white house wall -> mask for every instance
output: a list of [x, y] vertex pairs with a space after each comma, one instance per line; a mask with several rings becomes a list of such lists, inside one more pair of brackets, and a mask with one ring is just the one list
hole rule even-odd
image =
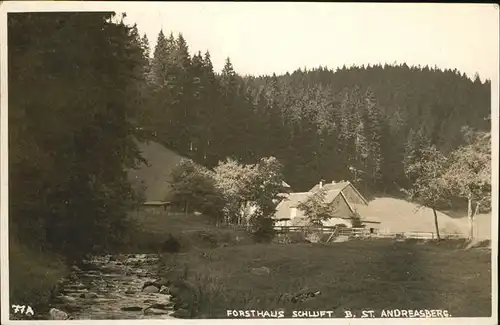
[[332, 226], [340, 225], [341, 224], [346, 226], [347, 227], [352, 227], [352, 223], [348, 220], [340, 218], [331, 218], [323, 222], [323, 225], [327, 227]]
[[290, 221], [286, 220], [279, 220], [281, 221], [276, 221], [275, 224], [277, 226], [283, 226], [287, 227], [285, 226], [290, 226]]

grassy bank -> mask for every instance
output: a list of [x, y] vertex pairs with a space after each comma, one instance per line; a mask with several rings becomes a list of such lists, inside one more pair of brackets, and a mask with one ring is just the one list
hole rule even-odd
[[143, 212], [132, 214], [131, 217], [137, 224], [132, 231], [130, 235], [124, 250], [134, 253], [183, 252], [194, 250], [247, 243], [251, 243], [248, 235], [245, 231], [230, 229], [222, 227], [217, 227], [209, 223], [207, 218], [199, 215], [179, 213], [171, 213], [153, 214]]
[[37, 251], [29, 248], [19, 243], [15, 240], [11, 240], [9, 247], [10, 252], [9, 257], [9, 276], [10, 304], [27, 305], [33, 307], [36, 315], [38, 309], [46, 314], [45, 309], [50, 297], [51, 290], [62, 277], [67, 274], [68, 269], [61, 257], [50, 253]]
[[[456, 245], [445, 243], [396, 242], [389, 240], [371, 240], [329, 244], [249, 245], [218, 248], [184, 254], [163, 256], [166, 265], [163, 276], [172, 282], [177, 305], [189, 312], [191, 317], [225, 318], [227, 309], [244, 310], [273, 310], [284, 308], [288, 318], [293, 310], [335, 310], [336, 316], [343, 317], [343, 310], [358, 311], [365, 309], [373, 309], [378, 312], [383, 309], [395, 308], [406, 309], [446, 309], [453, 317], [468, 316], [489, 316], [491, 312], [491, 279], [490, 250], [486, 248], [464, 249], [463, 243]], [[320, 291], [319, 295], [304, 301], [289, 299], [300, 293]], [[269, 274], [253, 274], [252, 268], [269, 267]]]

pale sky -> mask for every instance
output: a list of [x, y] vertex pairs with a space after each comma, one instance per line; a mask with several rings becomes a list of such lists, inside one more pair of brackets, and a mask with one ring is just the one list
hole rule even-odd
[[61, 8], [75, 10], [110, 10], [127, 13], [126, 23], [137, 23], [141, 34], [146, 33], [153, 47], [161, 28], [165, 34], [182, 32], [189, 45], [191, 53], [210, 51], [214, 67], [218, 72], [222, 68], [226, 57], [230, 57], [236, 71], [241, 74], [266, 74], [291, 72], [300, 67], [312, 68], [320, 65], [335, 69], [341, 65], [405, 62], [409, 65], [426, 65], [452, 69], [456, 68], [472, 77], [477, 71], [482, 79], [494, 79], [498, 76], [499, 50], [499, 12], [497, 4], [475, 4], [333, 3], [308, 3], [208, 2], [99, 2], [95, 1], [69, 2], [60, 1], [14, 2], [6, 1], [7, 7], [23, 7], [19, 11]]
[[230, 57], [236, 72], [243, 74], [265, 74], [290, 72], [300, 67], [312, 68], [319, 65], [335, 68], [343, 65], [405, 62], [409, 65], [436, 65], [441, 68], [456, 68], [472, 77], [477, 71], [483, 80], [498, 73], [499, 48], [498, 19], [498, 7], [491, 5], [453, 4], [427, 4], [285, 3], [240, 3], [236, 2], [148, 3], [116, 4], [117, 12], [127, 11], [127, 22], [136, 22], [141, 33], [146, 33], [153, 47], [161, 28], [165, 34], [182, 32], [190, 47], [190, 52], [210, 50], [215, 70], [220, 71], [226, 57]]

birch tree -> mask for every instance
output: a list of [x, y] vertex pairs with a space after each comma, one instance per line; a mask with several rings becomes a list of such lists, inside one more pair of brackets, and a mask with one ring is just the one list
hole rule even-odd
[[491, 204], [491, 134], [484, 132], [476, 132], [466, 127], [463, 130], [466, 140], [466, 144], [455, 150], [451, 155], [451, 162], [444, 175], [444, 180], [451, 189], [453, 194], [467, 200], [468, 205], [467, 214], [469, 222], [469, 236], [471, 240], [474, 236], [474, 219], [481, 209], [486, 210], [490, 210]]

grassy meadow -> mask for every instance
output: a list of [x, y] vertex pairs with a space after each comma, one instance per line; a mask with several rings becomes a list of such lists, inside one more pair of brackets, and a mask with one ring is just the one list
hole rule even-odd
[[[401, 243], [388, 240], [374, 240], [328, 244], [252, 245], [218, 248], [198, 254], [188, 254], [175, 257], [175, 264], [184, 266], [188, 271], [186, 279], [200, 294], [195, 298], [201, 300], [194, 302], [199, 308], [198, 317], [226, 317], [226, 309], [275, 310], [282, 308], [289, 314], [293, 310], [335, 310], [339, 317], [343, 317], [343, 310], [359, 311], [364, 308], [377, 310], [393, 308], [406, 309], [446, 309], [454, 317], [490, 316], [491, 310], [491, 286], [490, 251], [478, 248], [467, 250], [457, 247], [442, 247], [433, 244]], [[306, 291], [321, 291], [320, 295], [307, 301], [296, 303], [280, 299], [280, 294], [294, 294]], [[270, 274], [254, 275], [250, 269], [265, 266], [270, 269]]]
[[[164, 253], [161, 276], [171, 284], [175, 303], [183, 309], [189, 309], [190, 317], [205, 318], [225, 318], [228, 309], [241, 310], [273, 310], [284, 309], [288, 318], [294, 310], [333, 310], [338, 317], [344, 317], [344, 309], [359, 313], [361, 309], [372, 309], [378, 312], [383, 309], [445, 309], [454, 317], [488, 317], [491, 313], [491, 250], [487, 247], [468, 248], [465, 241], [424, 242], [415, 240], [402, 242], [381, 239], [365, 240], [353, 240], [342, 243], [316, 244], [304, 243], [286, 244], [254, 244], [247, 239], [236, 241], [234, 230], [203, 227], [204, 221], [201, 216], [165, 216], [150, 216], [145, 224], [160, 233], [168, 228], [174, 234], [182, 237], [179, 241], [190, 244], [177, 254]], [[320, 295], [301, 301], [292, 301], [288, 298], [301, 293], [318, 291]], [[253, 274], [252, 268], [269, 267], [269, 274]], [[200, 233], [214, 239], [212, 244], [200, 237]]]

